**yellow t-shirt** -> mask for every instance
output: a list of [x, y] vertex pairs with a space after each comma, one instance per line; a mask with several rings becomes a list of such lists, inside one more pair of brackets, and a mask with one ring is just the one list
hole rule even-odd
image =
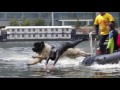
[[99, 15], [95, 18], [94, 25], [99, 25], [100, 33], [101, 35], [105, 35], [109, 34], [109, 30], [107, 29], [107, 25], [112, 21], [114, 21], [114, 19], [112, 15], [108, 13], [105, 13], [103, 16]]

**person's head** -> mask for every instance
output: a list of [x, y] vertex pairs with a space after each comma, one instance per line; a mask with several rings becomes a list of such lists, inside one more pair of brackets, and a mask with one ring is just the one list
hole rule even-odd
[[42, 51], [43, 50], [45, 46], [44, 41], [40, 41], [42, 42], [38, 42], [34, 43], [34, 48], [32, 48], [33, 51], [37, 53]]
[[112, 31], [110, 30], [115, 30], [115, 27], [113, 23], [109, 23], [107, 29], [108, 27], [108, 30]]
[[102, 15], [104, 15], [106, 13], [104, 12], [98, 12]]

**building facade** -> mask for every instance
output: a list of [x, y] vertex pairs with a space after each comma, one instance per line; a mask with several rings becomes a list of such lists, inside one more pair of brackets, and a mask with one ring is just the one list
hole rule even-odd
[[[21, 24], [21, 23], [24, 18], [28, 18], [30, 21], [32, 26], [33, 19], [34, 21], [37, 18], [42, 18], [44, 21], [46, 26], [50, 26], [52, 25], [56, 26], [67, 25], [74, 25], [77, 20], [79, 20], [82, 27], [83, 26], [92, 26], [93, 24], [93, 19], [96, 17], [97, 13], [95, 12], [0, 12], [0, 26], [8, 26], [10, 25], [10, 21], [14, 18], [16, 18], [16, 19], [19, 23], [20, 26]], [[120, 25], [120, 12], [108, 12], [110, 13], [114, 16], [116, 20], [118, 25]]]

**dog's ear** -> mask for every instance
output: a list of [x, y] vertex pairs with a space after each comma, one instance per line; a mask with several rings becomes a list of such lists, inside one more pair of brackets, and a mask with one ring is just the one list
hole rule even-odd
[[35, 52], [42, 52], [42, 50], [43, 50], [45, 46], [44, 41], [40, 41], [42, 42], [35, 42], [34, 44], [34, 48], [31, 49]]
[[44, 45], [44, 41], [40, 41], [42, 42], [36, 42], [34, 43], [34, 47], [40, 47]]
[[41, 41], [41, 46], [39, 47], [44, 48], [45, 46], [44, 41]]
[[38, 47], [39, 46], [39, 42], [35, 42], [34, 45], [34, 47]]
[[32, 48], [33, 52], [36, 52], [36, 48]]

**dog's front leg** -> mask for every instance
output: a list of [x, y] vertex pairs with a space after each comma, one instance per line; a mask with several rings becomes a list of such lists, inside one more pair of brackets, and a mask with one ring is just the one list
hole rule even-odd
[[32, 58], [38, 58], [38, 56], [32, 56]]
[[32, 56], [32, 58], [43, 58], [43, 56]]
[[34, 65], [40, 62], [40, 59], [36, 59], [34, 62], [26, 64], [29, 65], [27, 66]]

